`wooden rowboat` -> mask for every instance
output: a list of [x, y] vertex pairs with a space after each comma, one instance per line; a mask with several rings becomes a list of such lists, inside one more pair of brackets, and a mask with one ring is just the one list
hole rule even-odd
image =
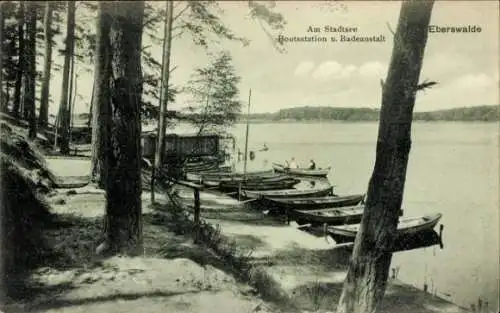
[[285, 181], [294, 181], [297, 183], [301, 181], [297, 179], [292, 178], [286, 175], [277, 175], [273, 174], [265, 177], [247, 177], [244, 181], [243, 177], [225, 177], [212, 179], [208, 180], [202, 180], [201, 183], [206, 186], [212, 187], [217, 186], [217, 187], [222, 186], [230, 187], [239, 188], [240, 184], [244, 185], [251, 185], [266, 184], [279, 183]]
[[204, 180], [216, 181], [225, 179], [228, 180], [241, 180], [245, 177], [248, 179], [253, 178], [272, 177], [276, 176], [273, 170], [264, 170], [266, 171], [261, 171], [247, 172], [245, 175], [241, 172], [209, 172], [195, 173], [191, 172], [187, 174], [189, 180], [197, 181]]
[[330, 171], [330, 167], [323, 169], [318, 169], [296, 168], [289, 168], [277, 163], [273, 163], [273, 168], [275, 172], [288, 174], [291, 175], [301, 176], [318, 177], [326, 177]]
[[352, 206], [360, 204], [364, 198], [364, 194], [353, 194], [355, 195], [339, 196], [322, 196], [324, 197], [294, 198], [279, 199], [275, 198], [267, 198], [262, 199], [261, 204], [263, 207], [268, 206], [266, 207], [276, 209], [285, 208], [299, 210], [312, 210], [324, 208], [331, 208], [347, 206]]
[[286, 175], [279, 175], [273, 174], [271, 175], [262, 176], [246, 177], [247, 178], [239, 177], [224, 177], [208, 179], [203, 179], [203, 181], [218, 182], [222, 184], [237, 184], [244, 183], [242, 184], [248, 183], [269, 182], [273, 182], [286, 180], [290, 180], [292, 179], [300, 181], [299, 179], [290, 177]]
[[208, 164], [203, 164], [195, 166], [183, 166], [184, 171], [187, 172], [202, 172], [210, 170], [215, 170], [218, 168], [218, 164], [216, 163], [206, 163]]
[[[398, 237], [402, 236], [414, 235], [423, 232], [432, 231], [433, 229], [441, 218], [442, 214], [438, 213], [436, 214], [423, 216], [419, 217], [401, 218], [399, 219], [399, 223], [397, 227], [397, 233]], [[360, 227], [360, 224], [356, 224], [354, 225], [330, 226], [326, 228], [328, 232], [333, 238], [337, 242], [345, 242], [354, 241], [358, 231]]]
[[311, 224], [313, 225], [318, 224], [322, 225], [323, 224], [336, 225], [349, 224], [360, 223], [364, 210], [364, 205], [360, 205], [358, 206], [354, 206], [335, 208], [330, 208], [314, 210], [294, 210], [290, 211], [289, 216], [290, 220], [294, 220], [300, 225], [307, 224]]
[[261, 199], [265, 197], [276, 198], [306, 197], [316, 197], [328, 195], [331, 195], [333, 191], [332, 185], [327, 187], [320, 188], [314, 189], [296, 189], [274, 190], [249, 190], [241, 189], [240, 195], [246, 198], [255, 199]]
[[223, 182], [225, 181], [219, 183], [219, 189], [223, 191], [236, 191], [240, 189], [240, 183], [241, 185], [241, 189], [250, 190], [274, 190], [287, 189], [292, 188], [301, 181], [298, 179], [288, 177], [280, 177], [277, 179], [268, 179], [251, 181], [237, 182]]
[[191, 171], [185, 171], [186, 179], [186, 180], [198, 182], [201, 180], [202, 175], [213, 175], [226, 174], [230, 174], [231, 172], [231, 167], [229, 166], [221, 166], [223, 167], [219, 167], [202, 171], [195, 171], [189, 170]]

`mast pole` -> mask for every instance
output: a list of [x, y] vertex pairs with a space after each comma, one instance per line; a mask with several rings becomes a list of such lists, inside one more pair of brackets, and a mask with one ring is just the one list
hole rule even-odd
[[249, 118], [250, 112], [251, 94], [251, 88], [249, 91], [248, 105], [248, 109], [246, 127], [246, 131], [245, 146], [244, 165], [244, 170], [243, 175], [244, 173], [244, 180], [246, 177], [247, 164], [248, 152], [248, 144], [249, 126]]

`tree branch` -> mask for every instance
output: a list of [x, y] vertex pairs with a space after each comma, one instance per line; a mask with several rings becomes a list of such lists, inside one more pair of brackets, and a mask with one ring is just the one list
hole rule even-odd
[[174, 22], [190, 7], [189, 2], [183, 9], [179, 11], [179, 13], [174, 16], [173, 19]]
[[433, 88], [431, 87], [438, 84], [439, 83], [432, 81], [428, 82], [430, 81], [425, 80], [424, 82], [417, 85], [417, 91]]
[[389, 30], [392, 34], [394, 37], [395, 33], [388, 22], [386, 22], [386, 24]]

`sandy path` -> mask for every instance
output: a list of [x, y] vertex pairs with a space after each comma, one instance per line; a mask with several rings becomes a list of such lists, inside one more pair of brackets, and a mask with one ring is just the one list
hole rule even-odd
[[232, 277], [209, 265], [203, 267], [188, 259], [179, 258], [170, 260], [150, 258], [134, 258], [116, 257], [103, 262], [101, 267], [91, 271], [79, 272], [74, 270], [61, 272], [50, 269], [40, 269], [35, 278], [49, 286], [73, 284], [72, 290], [54, 299], [46, 299], [26, 305], [21, 309], [32, 312], [69, 312], [73, 313], [82, 312], [180, 312], [221, 312], [225, 313], [244, 312], [254, 312], [256, 308], [263, 312], [268, 312], [259, 299], [242, 295], [242, 288]]

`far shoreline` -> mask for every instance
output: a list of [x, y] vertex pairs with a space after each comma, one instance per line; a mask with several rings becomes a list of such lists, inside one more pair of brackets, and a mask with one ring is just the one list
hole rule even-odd
[[[380, 122], [377, 120], [328, 120], [278, 120], [274, 121], [270, 120], [251, 120], [247, 123], [252, 124], [362, 124], [360, 123], [373, 124]], [[473, 121], [459, 120], [428, 120], [430, 121], [422, 120], [413, 120], [413, 123], [452, 123], [475, 124], [493, 124], [500, 123], [500, 121], [485, 121], [477, 120]], [[246, 124], [247, 122], [243, 120], [239, 120], [234, 124]]]

